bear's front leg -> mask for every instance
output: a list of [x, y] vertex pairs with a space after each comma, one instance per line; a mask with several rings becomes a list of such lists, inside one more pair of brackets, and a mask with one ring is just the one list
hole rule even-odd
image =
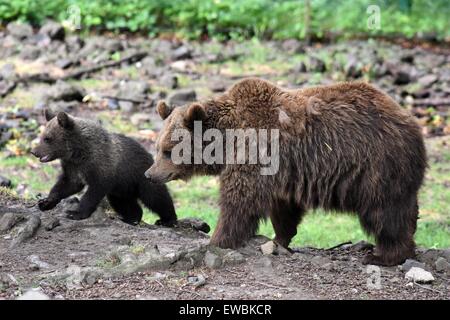
[[73, 178], [65, 173], [62, 173], [58, 178], [57, 182], [55, 184], [52, 188], [47, 198], [41, 199], [38, 202], [38, 206], [41, 211], [52, 210], [61, 200], [79, 192], [83, 189], [84, 185], [78, 180]]
[[235, 180], [227, 178], [221, 182], [221, 196], [220, 203], [221, 211], [218, 223], [210, 242], [213, 245], [223, 248], [238, 248], [255, 235], [259, 225], [259, 221], [266, 216], [267, 210], [267, 199], [260, 190], [256, 190], [255, 185], [250, 181], [248, 176], [244, 177], [239, 176], [239, 180]]
[[98, 186], [95, 187], [88, 187], [86, 192], [81, 199], [79, 206], [77, 210], [67, 210], [67, 216], [69, 219], [78, 220], [89, 218], [91, 215], [97, 208], [102, 199], [106, 196], [106, 191]]

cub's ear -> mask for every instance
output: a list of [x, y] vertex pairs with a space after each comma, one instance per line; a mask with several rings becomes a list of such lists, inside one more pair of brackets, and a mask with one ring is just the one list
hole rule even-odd
[[46, 120], [47, 121], [49, 121], [55, 117], [55, 115], [50, 109], [46, 108], [47, 109], [44, 109], [43, 113]]
[[66, 129], [72, 129], [74, 125], [74, 121], [67, 113], [63, 112], [59, 112], [57, 115], [57, 119], [60, 126]]
[[173, 107], [169, 107], [165, 102], [165, 101], [162, 100], [158, 102], [156, 109], [161, 118], [164, 120], [170, 115], [174, 108]]
[[201, 121], [205, 119], [206, 117], [206, 112], [204, 107], [199, 103], [192, 103], [188, 108], [186, 112], [186, 114], [184, 118], [184, 123], [188, 128], [192, 128], [194, 124], [194, 121]]

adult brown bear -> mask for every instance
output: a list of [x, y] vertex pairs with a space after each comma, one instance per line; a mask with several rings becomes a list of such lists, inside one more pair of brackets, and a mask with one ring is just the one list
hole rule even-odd
[[[285, 90], [261, 79], [250, 78], [238, 82], [225, 93], [212, 99], [176, 108], [170, 108], [163, 102], [158, 103], [157, 110], [165, 122], [157, 143], [157, 154], [154, 165], [146, 172], [147, 177], [162, 182], [180, 178], [185, 179], [198, 174], [220, 174], [220, 218], [210, 243], [225, 248], [237, 248], [256, 233], [260, 220], [270, 216], [276, 235], [275, 241], [286, 248], [297, 231], [297, 226], [306, 210], [319, 207], [329, 210], [352, 212], [357, 214], [364, 229], [376, 239], [377, 248], [364, 259], [367, 264], [396, 265], [415, 255], [414, 235], [418, 216], [417, 193], [422, 183], [426, 166], [426, 154], [421, 130], [412, 117], [387, 95], [364, 82], [354, 82], [294, 90]], [[270, 139], [268, 150], [279, 158], [279, 169], [273, 174], [262, 174], [263, 163], [254, 164], [233, 162], [240, 155], [233, 153], [230, 158], [228, 153], [237, 149], [225, 147], [235, 143], [236, 137], [227, 135], [230, 129], [278, 130], [277, 141]], [[180, 129], [194, 134], [195, 121], [201, 121], [202, 134], [211, 129], [221, 132], [224, 138], [223, 151], [227, 160], [222, 163], [199, 161], [191, 154], [191, 161], [173, 163], [173, 150], [181, 143], [172, 137]], [[208, 144], [204, 139], [200, 142], [189, 139], [193, 149], [200, 147], [204, 152]], [[247, 148], [252, 144], [246, 139]]]

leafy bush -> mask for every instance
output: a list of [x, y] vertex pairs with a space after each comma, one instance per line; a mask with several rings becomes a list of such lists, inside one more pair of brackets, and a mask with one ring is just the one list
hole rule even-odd
[[[0, 22], [5, 23], [16, 20], [25, 21], [37, 26], [50, 17], [61, 21], [67, 18], [69, 6], [75, 5], [80, 9], [81, 25], [84, 30], [142, 31], [153, 35], [166, 32], [174, 32], [184, 37], [197, 38], [204, 35], [221, 38], [247, 38], [252, 37], [281, 39], [304, 37], [306, 32], [304, 21], [305, 1], [283, 0], [164, 0], [51, 0], [47, 1], [35, 0], [0, 0]], [[355, 1], [341, 0], [311, 0], [310, 21], [310, 32], [318, 37], [329, 31], [337, 33], [350, 34], [358, 33], [383, 34], [402, 33], [409, 37], [420, 33], [433, 32], [441, 38], [450, 36], [450, 23], [448, 18], [450, 11], [450, 3], [445, 0], [364, 0]], [[381, 8], [381, 28], [377, 30], [367, 30], [367, 7], [373, 3]]]

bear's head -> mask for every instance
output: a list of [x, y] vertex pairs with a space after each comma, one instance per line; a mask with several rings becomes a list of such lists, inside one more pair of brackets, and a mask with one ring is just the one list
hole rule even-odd
[[72, 134], [75, 126], [75, 120], [65, 112], [60, 112], [56, 115], [51, 111], [45, 108], [44, 115], [47, 122], [43, 132], [40, 136], [38, 145], [32, 149], [31, 153], [42, 162], [49, 162], [58, 159], [64, 159], [69, 153], [67, 141], [67, 137]]
[[159, 134], [156, 144], [157, 153], [155, 157], [155, 162], [145, 173], [146, 177], [156, 182], [166, 182], [177, 179], [187, 180], [195, 174], [201, 172], [203, 165], [195, 161], [194, 156], [194, 149], [199, 147], [201, 153], [202, 143], [195, 145], [194, 140], [194, 126], [197, 121], [202, 122], [206, 117], [205, 106], [197, 102], [179, 107], [170, 107], [164, 101], [160, 101], [157, 106], [157, 111], [164, 121], [163, 127]]

